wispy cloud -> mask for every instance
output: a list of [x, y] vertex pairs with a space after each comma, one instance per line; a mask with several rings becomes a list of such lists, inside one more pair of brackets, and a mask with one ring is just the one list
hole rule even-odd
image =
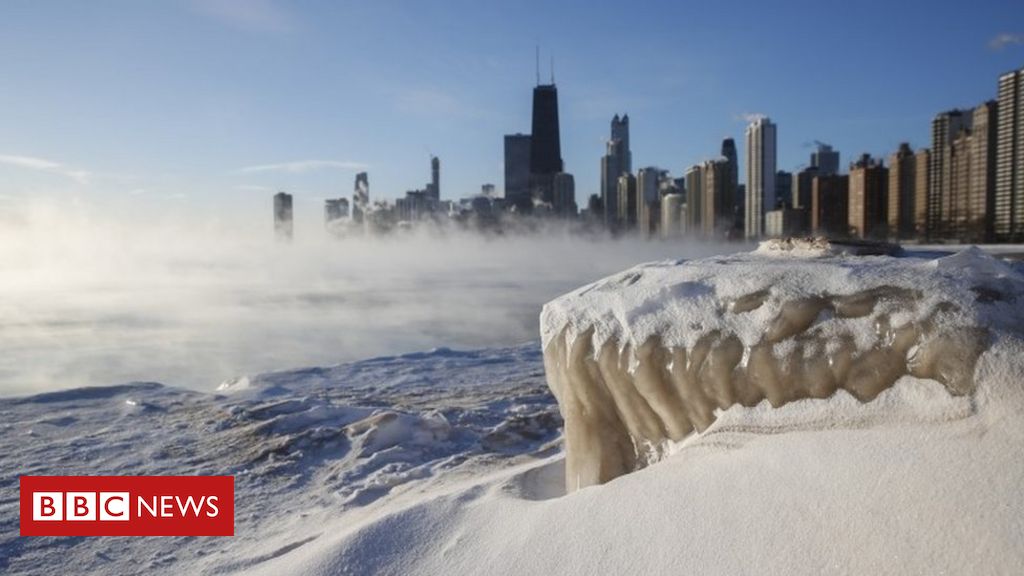
[[997, 35], [990, 40], [988, 45], [991, 50], [999, 51], [1011, 45], [1020, 45], [1024, 44], [1024, 34], [1002, 33]]
[[249, 174], [254, 173], [273, 172], [304, 173], [324, 169], [363, 170], [367, 168], [366, 164], [358, 162], [337, 160], [328, 160], [308, 159], [279, 163], [248, 166], [236, 170], [236, 172]]
[[0, 154], [0, 164], [8, 165], [41, 172], [60, 175], [71, 179], [81, 184], [87, 184], [93, 175], [91, 172], [84, 170], [72, 169], [58, 162], [42, 158], [22, 155], [4, 155]]
[[220, 21], [230, 26], [251, 32], [264, 33], [284, 33], [292, 31], [296, 26], [296, 18], [292, 13], [273, 0], [193, 0], [191, 3], [192, 9], [196, 12]]
[[753, 122], [757, 120], [767, 118], [767, 114], [756, 112], [744, 112], [734, 115], [734, 121], [743, 121], [748, 123]]

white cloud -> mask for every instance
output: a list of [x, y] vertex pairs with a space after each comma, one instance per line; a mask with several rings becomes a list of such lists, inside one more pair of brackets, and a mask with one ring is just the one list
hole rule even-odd
[[90, 171], [72, 169], [58, 162], [42, 158], [29, 156], [17, 155], [4, 155], [0, 154], [0, 164], [18, 167], [41, 172], [61, 175], [71, 179], [80, 184], [88, 184], [89, 180], [93, 175]]
[[303, 173], [323, 169], [364, 170], [368, 167], [366, 164], [351, 161], [307, 159], [287, 162], [249, 166], [238, 169], [237, 172], [242, 173], [280, 172], [295, 173]]
[[1010, 45], [1020, 45], [1024, 44], [1024, 34], [1000, 33], [989, 41], [989, 48], [996, 51], [1001, 50]]
[[225, 24], [251, 32], [270, 33], [285, 33], [294, 29], [296, 25], [296, 20], [292, 13], [286, 10], [273, 0], [192, 0], [191, 5], [193, 10], [197, 12], [220, 21]]

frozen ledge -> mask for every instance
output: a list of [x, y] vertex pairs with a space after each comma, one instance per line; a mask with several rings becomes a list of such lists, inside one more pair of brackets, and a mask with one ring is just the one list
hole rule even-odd
[[565, 422], [567, 491], [602, 483], [662, 459], [674, 442], [710, 426], [719, 411], [734, 405], [754, 406], [766, 399], [774, 408], [804, 398], [827, 398], [841, 388], [865, 403], [906, 375], [939, 381], [953, 396], [973, 393], [975, 362], [992, 340], [991, 328], [1006, 326], [1019, 311], [1015, 299], [1024, 292], [1022, 278], [1006, 265], [973, 249], [940, 259], [815, 254], [812, 258], [758, 252], [687, 262], [664, 262], [638, 266], [565, 295], [545, 305], [541, 318], [546, 376]]

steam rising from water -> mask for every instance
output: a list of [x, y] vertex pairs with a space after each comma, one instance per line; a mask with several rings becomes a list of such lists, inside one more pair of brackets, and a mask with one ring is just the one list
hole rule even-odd
[[241, 374], [309, 365], [319, 365], [439, 347], [477, 347], [516, 343], [538, 338], [538, 314], [543, 303], [578, 286], [645, 260], [702, 256], [745, 249], [738, 245], [718, 246], [575, 237], [555, 228], [536, 236], [489, 239], [463, 232], [438, 236], [421, 233], [397, 238], [330, 240], [317, 227], [300, 222], [294, 245], [275, 244], [269, 218], [237, 226], [223, 222], [165, 218], [136, 220], [95, 211], [39, 204], [0, 221], [0, 396], [52, 389], [143, 380], [206, 389]]

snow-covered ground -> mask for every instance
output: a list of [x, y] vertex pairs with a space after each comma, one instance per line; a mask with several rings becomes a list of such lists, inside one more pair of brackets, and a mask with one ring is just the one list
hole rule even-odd
[[[995, 326], [995, 336], [977, 361], [970, 394], [954, 395], [938, 381], [906, 375], [865, 404], [843, 389], [828, 398], [795, 400], [775, 409], [767, 402], [719, 410], [709, 428], [675, 443], [668, 458], [604, 484], [565, 494], [561, 417], [545, 380], [540, 343], [472, 351], [446, 350], [238, 378], [211, 394], [147, 384], [69, 390], [0, 401], [0, 572], [14, 574], [67, 573], [278, 574], [1014, 574], [1024, 562], [1024, 342], [1005, 326]], [[17, 533], [17, 476], [21, 474], [233, 474], [236, 478], [236, 536], [228, 538], [18, 538]], [[1021, 312], [1018, 270], [992, 268], [1007, 281], [999, 301], [983, 290], [983, 304]]]

